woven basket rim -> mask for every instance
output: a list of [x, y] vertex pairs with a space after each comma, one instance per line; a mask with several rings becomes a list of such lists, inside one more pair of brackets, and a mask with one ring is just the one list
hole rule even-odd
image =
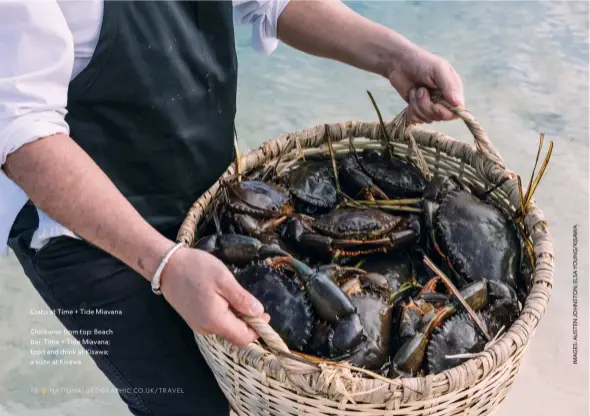
[[[403, 379], [394, 385], [406, 392], [424, 384], [443, 383], [449, 387], [442, 395], [473, 385], [495, 370], [501, 367], [528, 345], [549, 303], [554, 275], [553, 247], [548, 227], [543, 214], [533, 199], [527, 208], [527, 214], [523, 222], [534, 244], [537, 263], [533, 276], [533, 283], [519, 317], [491, 348], [478, 357], [472, 358], [456, 367], [437, 374]], [[442, 133], [426, 129], [418, 125], [409, 125], [403, 132], [401, 137], [395, 137], [396, 142], [406, 146], [412, 138], [419, 147], [435, 149], [437, 155], [454, 159], [473, 168], [482, 181], [494, 185], [503, 182], [499, 189], [503, 191], [513, 206], [518, 206], [519, 197], [516, 185], [516, 174], [505, 167], [501, 158], [490, 143], [479, 143], [475, 146], [471, 143], [458, 140]], [[288, 154], [292, 156], [301, 149], [314, 149], [324, 145], [328, 134], [334, 144], [350, 138], [365, 138], [379, 143], [383, 138], [384, 133], [378, 121], [348, 121], [337, 123], [319, 125], [288, 134], [284, 134], [275, 139], [264, 142], [261, 146], [242, 155], [241, 162], [244, 171], [248, 171], [266, 162]], [[200, 219], [216, 195], [222, 180], [235, 175], [235, 164], [232, 164], [220, 179], [202, 196], [191, 207], [178, 233], [177, 241], [193, 246]], [[211, 342], [222, 343], [228, 354], [235, 355], [235, 348], [226, 341], [213, 336], [208, 336]], [[394, 120], [385, 124], [385, 130], [390, 134], [396, 134], [398, 126]], [[264, 348], [265, 353], [284, 363], [285, 360]], [[473, 134], [475, 128], [481, 129], [478, 124], [473, 127], [462, 117]], [[416, 400], [424, 400], [429, 397], [411, 394]], [[247, 347], [256, 354], [262, 353], [255, 347]]]

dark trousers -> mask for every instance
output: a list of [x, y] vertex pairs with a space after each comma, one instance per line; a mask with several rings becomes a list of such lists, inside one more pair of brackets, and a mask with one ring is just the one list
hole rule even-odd
[[[9, 242], [30, 281], [64, 326], [80, 341], [102, 341], [102, 345], [84, 345], [94, 362], [118, 390], [121, 397], [134, 415], [197, 416], [229, 415], [229, 406], [213, 375], [199, 351], [190, 328], [163, 298], [152, 293], [148, 282], [115, 258], [85, 242], [66, 237], [54, 238], [39, 251], [30, 249], [29, 244], [33, 232], [28, 231], [12, 237]], [[94, 314], [81, 313], [83, 311], [94, 310]]]

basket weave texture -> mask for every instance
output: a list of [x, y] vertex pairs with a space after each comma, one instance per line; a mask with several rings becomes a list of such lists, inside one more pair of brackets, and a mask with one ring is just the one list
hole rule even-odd
[[[295, 360], [283, 354], [290, 350], [270, 326], [260, 319], [244, 318], [261, 336], [265, 346], [257, 342], [243, 348], [237, 348], [220, 337], [195, 335], [198, 347], [208, 363], [233, 410], [240, 415], [388, 415], [422, 416], [489, 415], [495, 410], [509, 392], [521, 365], [521, 361], [549, 302], [554, 276], [553, 246], [547, 224], [541, 211], [533, 199], [526, 208], [526, 215], [522, 223], [534, 243], [536, 263], [531, 289], [518, 319], [499, 339], [483, 352], [454, 368], [429, 376], [389, 380], [362, 375], [353, 370], [329, 365], [313, 365]], [[422, 152], [419, 162], [426, 164], [431, 174], [457, 175], [465, 184], [488, 189], [496, 184], [503, 183], [491, 194], [496, 201], [513, 213], [520, 203], [516, 174], [505, 167], [502, 159], [473, 115], [465, 108], [452, 108], [445, 103], [467, 125], [475, 140], [475, 145], [405, 122], [404, 111], [391, 122], [385, 123], [385, 130], [393, 140], [393, 154], [416, 157], [416, 147]], [[321, 125], [283, 136], [265, 143], [259, 148], [241, 156], [241, 168], [246, 172], [263, 164], [279, 162], [285, 164], [302, 156], [328, 152], [327, 137], [331, 138], [335, 152], [348, 152], [350, 138], [354, 138], [355, 147], [383, 147], [384, 131], [378, 122], [351, 121], [340, 123]], [[176, 240], [193, 246], [198, 236], [200, 223], [218, 194], [222, 180], [236, 174], [233, 164], [213, 187], [194, 203], [180, 229]]]

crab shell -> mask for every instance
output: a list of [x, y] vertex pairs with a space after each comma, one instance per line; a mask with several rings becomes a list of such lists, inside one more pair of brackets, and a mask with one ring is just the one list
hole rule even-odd
[[363, 151], [361, 163], [363, 169], [384, 192], [391, 198], [400, 198], [421, 196], [427, 183], [421, 173], [415, 166], [396, 157], [389, 158], [372, 149], [367, 149]]
[[295, 198], [296, 204], [298, 211], [309, 215], [317, 213], [327, 212], [336, 206], [338, 202], [338, 194], [334, 179], [334, 175], [331, 167], [324, 162], [314, 161], [299, 165], [289, 175], [287, 180], [289, 185], [289, 190]]
[[433, 235], [433, 239], [438, 251], [446, 255], [449, 265], [462, 281], [460, 285], [482, 279], [493, 281], [501, 281], [515, 288], [520, 268], [521, 247], [516, 227], [513, 221], [507, 217], [505, 213], [491, 203], [483, 201], [467, 190], [461, 188], [459, 184], [452, 179], [444, 177], [437, 177], [430, 182], [425, 191], [425, 201], [426, 221]]
[[404, 219], [404, 217], [392, 215], [377, 209], [366, 209], [346, 208], [333, 211], [330, 213], [316, 217], [312, 227], [325, 235], [335, 238], [346, 238], [362, 240], [376, 239], [385, 235], [396, 228]]
[[[364, 271], [379, 273], [387, 278], [391, 287], [392, 292], [396, 292], [405, 283], [411, 282], [415, 279], [419, 283], [423, 285], [430, 280], [430, 276], [426, 270], [422, 262], [415, 253], [402, 252], [398, 253], [378, 254], [367, 257], [365, 262], [363, 262], [362, 267]], [[408, 292], [401, 301], [414, 294], [413, 292]]]
[[236, 279], [244, 288], [261, 302], [265, 310], [271, 317], [270, 322], [271, 327], [277, 332], [290, 348], [302, 351], [310, 338], [314, 320], [314, 315], [311, 304], [304, 290], [301, 286], [278, 270], [261, 265], [254, 264], [236, 272]]
[[393, 322], [393, 305], [381, 296], [368, 291], [361, 294], [352, 295], [351, 300], [357, 309], [364, 332], [365, 338], [361, 347], [353, 354], [345, 359], [353, 365], [375, 371], [381, 370], [386, 366], [389, 360], [389, 352]]
[[490, 304], [488, 310], [489, 314], [507, 329], [511, 326], [518, 317], [520, 312], [519, 302], [517, 294], [513, 288], [501, 282], [495, 281], [488, 281], [488, 291], [490, 300]]
[[[470, 353], [477, 353], [482, 352], [486, 344], [486, 340], [477, 327], [470, 316], [465, 313], [461, 313], [453, 317], [447, 321], [440, 327], [436, 329], [432, 336], [428, 347], [427, 358], [428, 370], [430, 374], [436, 374], [459, 365], [466, 361], [468, 358], [445, 358], [448, 356]], [[480, 320], [488, 333], [493, 337], [499, 332], [501, 325], [489, 313], [485, 312], [477, 314]]]
[[228, 192], [229, 196], [229, 208], [233, 211], [253, 215], [267, 217], [279, 216], [291, 211], [289, 194], [278, 188], [267, 183], [259, 181], [243, 181], [232, 186]]
[[353, 155], [349, 155], [339, 162], [338, 172], [340, 184], [350, 197], [355, 198], [363, 195], [363, 193], [368, 192], [372, 193], [372, 189], [374, 188], [374, 181], [362, 169]]

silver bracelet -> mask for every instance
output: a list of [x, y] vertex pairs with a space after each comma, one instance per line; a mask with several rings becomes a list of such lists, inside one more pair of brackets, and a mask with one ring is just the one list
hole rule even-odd
[[152, 279], [151, 284], [152, 291], [157, 295], [161, 295], [162, 293], [160, 289], [160, 285], [161, 275], [167, 263], [173, 254], [179, 249], [187, 245], [184, 243], [178, 243], [170, 249], [166, 254], [159, 265]]

